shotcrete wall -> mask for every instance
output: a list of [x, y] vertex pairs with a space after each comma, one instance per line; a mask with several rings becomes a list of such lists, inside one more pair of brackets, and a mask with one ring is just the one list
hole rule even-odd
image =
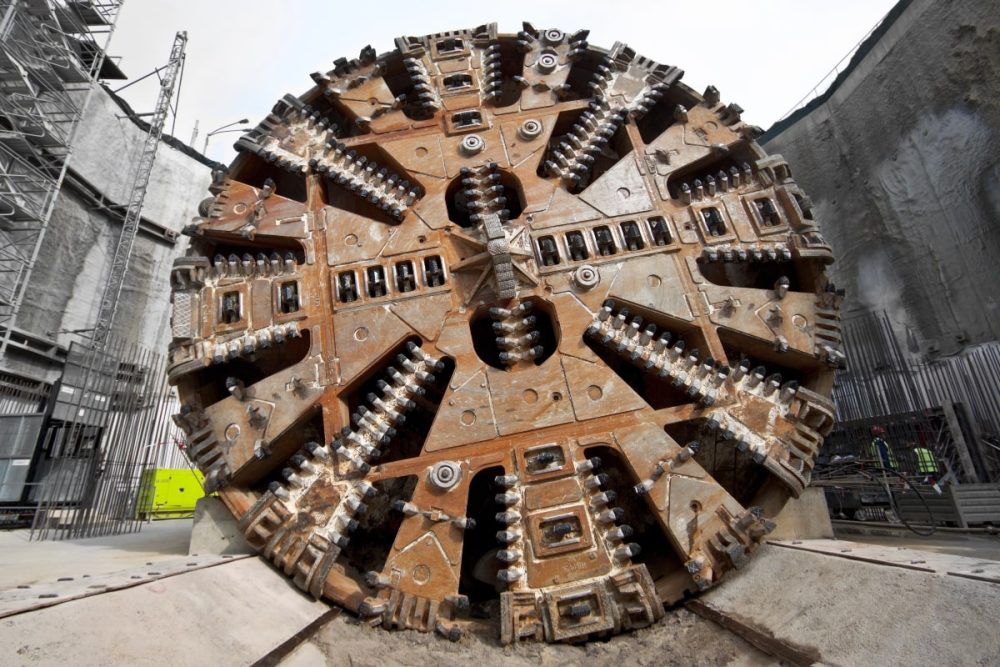
[[887, 310], [912, 353], [950, 354], [967, 345], [1000, 339], [1000, 4], [996, 0], [917, 0], [900, 2], [890, 27], [861, 48], [853, 67], [827, 99], [785, 126], [775, 125], [765, 138], [767, 151], [784, 155], [792, 166], [794, 177], [814, 199], [818, 219], [838, 258], [832, 272], [837, 285], [848, 289], [847, 312]]
[[[61, 190], [16, 326], [66, 346], [73, 340], [86, 340], [65, 331], [92, 328], [121, 229], [121, 214], [112, 214], [68, 184]], [[184, 253], [188, 240], [178, 232], [196, 215], [198, 202], [207, 196], [212, 171], [206, 162], [166, 142], [160, 142], [141, 217], [179, 234], [175, 242], [141, 233], [136, 238], [115, 321], [115, 335], [164, 352], [169, 338], [169, 271], [174, 258]], [[96, 90], [78, 131], [70, 166], [76, 177], [92, 186], [105, 200], [104, 204], [123, 205], [128, 201], [134, 173], [147, 131], [135, 123], [105, 90]], [[38, 379], [53, 380], [61, 369], [31, 356], [19, 355], [9, 360], [10, 368]]]

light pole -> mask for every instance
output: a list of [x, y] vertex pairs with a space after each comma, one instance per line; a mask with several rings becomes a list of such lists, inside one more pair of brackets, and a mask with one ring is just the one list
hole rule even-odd
[[206, 155], [209, 142], [209, 140], [213, 135], [227, 131], [242, 131], [242, 129], [226, 130], [234, 125], [243, 125], [249, 123], [249, 119], [243, 118], [245, 119], [238, 120], [219, 127], [205, 135], [204, 147], [202, 153]]

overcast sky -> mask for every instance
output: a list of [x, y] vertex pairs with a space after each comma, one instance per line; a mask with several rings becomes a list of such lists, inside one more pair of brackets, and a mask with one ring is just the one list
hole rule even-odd
[[[186, 30], [190, 39], [175, 135], [189, 143], [197, 121], [200, 133], [194, 145], [201, 151], [206, 132], [246, 117], [255, 125], [284, 93], [301, 94], [312, 85], [309, 72], [331, 69], [334, 58], [353, 57], [368, 43], [381, 53], [391, 49], [396, 36], [426, 34], [497, 21], [501, 32], [517, 32], [525, 19], [537, 28], [590, 29], [589, 43], [609, 49], [616, 40], [625, 42], [644, 56], [685, 70], [684, 82], [700, 91], [710, 83], [721, 89], [723, 101], [739, 103], [745, 110], [744, 119], [765, 129], [812, 89], [894, 4], [894, 0], [760, 0], [696, 2], [628, 2], [624, 0], [497, 0], [489, 2], [282, 0], [130, 0], [124, 4], [110, 51], [127, 75], [134, 79], [165, 63], [176, 31]], [[140, 112], [151, 110], [157, 90], [152, 78], [121, 93]], [[214, 135], [207, 154], [214, 159], [228, 163], [234, 155], [231, 147], [239, 133]]]

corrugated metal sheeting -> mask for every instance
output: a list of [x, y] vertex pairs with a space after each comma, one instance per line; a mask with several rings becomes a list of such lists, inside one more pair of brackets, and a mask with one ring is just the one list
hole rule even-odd
[[[1000, 343], [990, 343], [968, 348], [958, 355], [925, 361], [904, 354], [893, 332], [898, 330], [884, 313], [874, 313], [845, 320], [843, 328], [844, 342], [848, 357], [848, 368], [839, 374], [834, 391], [838, 420], [844, 427], [879, 424], [891, 431], [897, 427], [896, 447], [906, 445], [898, 439], [905, 437], [917, 441], [927, 438], [925, 434], [897, 432], [906, 423], [917, 421], [933, 421], [937, 411], [955, 418], [949, 420], [962, 426], [957, 432], [954, 426], [946, 439], [966, 448], [969, 460], [962, 464], [963, 451], [939, 452], [940, 457], [952, 456], [959, 465], [971, 466], [970, 481], [989, 482], [1000, 478]], [[859, 434], [857, 439], [867, 441], [865, 434]]]

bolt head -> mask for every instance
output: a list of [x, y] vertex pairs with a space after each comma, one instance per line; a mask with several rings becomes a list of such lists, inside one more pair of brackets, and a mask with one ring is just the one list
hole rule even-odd
[[573, 275], [574, 282], [581, 288], [587, 290], [591, 289], [597, 285], [600, 281], [600, 273], [596, 268], [590, 265], [583, 265], [576, 270]]
[[485, 140], [481, 136], [474, 134], [469, 134], [463, 138], [460, 145], [461, 151], [468, 155], [474, 155], [483, 151], [486, 146]]
[[557, 44], [561, 42], [564, 38], [564, 34], [562, 31], [555, 29], [548, 29], [543, 34], [543, 38], [547, 43], [552, 44]]
[[543, 127], [541, 122], [535, 119], [528, 119], [523, 122], [519, 128], [518, 133], [523, 140], [531, 140], [538, 137], [541, 134]]
[[442, 491], [446, 491], [452, 489], [461, 481], [462, 475], [462, 471], [461, 467], [457, 462], [451, 461], [441, 461], [431, 466], [427, 480], [432, 487]]
[[539, 71], [546, 74], [554, 71], [558, 65], [558, 57], [552, 53], [542, 53], [539, 57], [536, 63], [536, 66]]

